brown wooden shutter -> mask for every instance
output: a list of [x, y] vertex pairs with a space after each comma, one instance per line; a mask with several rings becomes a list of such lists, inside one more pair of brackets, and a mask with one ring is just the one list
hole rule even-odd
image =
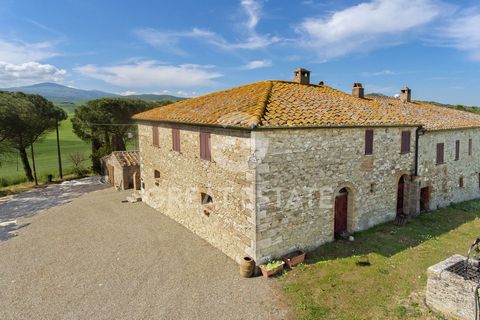
[[455, 145], [455, 160], [459, 160], [460, 154], [460, 140], [456, 140]]
[[401, 138], [401, 153], [403, 154], [408, 153], [410, 152], [410, 148], [411, 132], [409, 131], [402, 131]]
[[472, 139], [469, 139], [468, 151], [468, 155], [470, 156], [472, 155], [473, 143]]
[[172, 131], [172, 149], [175, 151], [180, 152], [180, 130], [175, 128], [173, 128]]
[[202, 132], [200, 134], [200, 155], [201, 159], [209, 161], [211, 161], [211, 150], [210, 133]]
[[159, 146], [159, 137], [158, 126], [154, 125], [153, 127], [152, 125], [152, 137], [153, 145], [157, 147]]
[[373, 143], [374, 131], [370, 129], [365, 131], [365, 155], [372, 155], [373, 153]]
[[436, 162], [438, 164], [443, 164], [444, 162], [444, 144], [442, 143], [437, 143], [437, 147]]

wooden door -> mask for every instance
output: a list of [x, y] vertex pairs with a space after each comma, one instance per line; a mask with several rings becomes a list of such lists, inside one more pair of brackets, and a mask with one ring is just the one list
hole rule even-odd
[[402, 176], [399, 181], [397, 195], [397, 215], [405, 213], [404, 212], [404, 197], [405, 181], [403, 176]]
[[420, 211], [422, 212], [426, 212], [430, 210], [430, 188], [428, 187], [423, 187], [425, 188], [421, 188], [420, 201]]
[[342, 193], [342, 190], [339, 195], [336, 196], [335, 202], [335, 206], [334, 229], [334, 234], [340, 234], [347, 231], [347, 225], [348, 203], [348, 193], [344, 188]]

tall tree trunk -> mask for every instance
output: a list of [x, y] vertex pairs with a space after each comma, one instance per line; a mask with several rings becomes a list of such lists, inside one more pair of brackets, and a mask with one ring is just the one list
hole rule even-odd
[[31, 168], [29, 163], [28, 158], [26, 151], [24, 147], [22, 147], [18, 149], [25, 173], [28, 181], [33, 181], [34, 179], [33, 177]]
[[113, 151], [125, 151], [126, 149], [125, 141], [124, 140], [122, 135], [113, 135], [112, 138]]

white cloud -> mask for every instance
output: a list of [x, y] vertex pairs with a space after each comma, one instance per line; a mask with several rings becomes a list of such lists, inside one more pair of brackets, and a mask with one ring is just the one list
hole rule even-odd
[[0, 38], [0, 61], [3, 61], [14, 64], [20, 64], [33, 61], [39, 61], [56, 56], [57, 54], [54, 49], [52, 43], [48, 42], [27, 43], [23, 42], [16, 42], [1, 40]]
[[49, 64], [41, 64], [37, 62], [28, 62], [20, 64], [14, 64], [0, 61], [0, 85], [3, 87], [7, 87], [27, 85], [42, 82], [58, 82], [63, 80], [67, 75], [66, 70], [61, 69]]
[[108, 66], [86, 65], [73, 69], [81, 74], [91, 78], [97, 79], [116, 86], [128, 88], [155, 87], [167, 87], [171, 88], [198, 87], [209, 86], [214, 84], [213, 80], [222, 76], [222, 74], [208, 70], [213, 66], [203, 66], [190, 64], [186, 64], [177, 66], [168, 65], [164, 65], [152, 60], [146, 61]]
[[261, 18], [262, 6], [258, 0], [242, 0], [240, 4], [247, 20], [240, 23], [241, 29], [243, 33], [244, 39], [236, 42], [231, 42], [215, 32], [210, 31], [199, 28], [194, 28], [188, 31], [162, 31], [150, 28], [140, 29], [133, 31], [140, 39], [157, 48], [170, 51], [180, 55], [185, 55], [188, 53], [180, 48], [179, 42], [186, 39], [191, 40], [205, 41], [207, 43], [218, 47], [225, 50], [243, 49], [248, 50], [262, 49], [267, 47], [282, 40], [281, 38], [266, 34], [264, 35], [257, 33], [256, 28]]
[[447, 27], [440, 30], [440, 35], [443, 39], [439, 44], [455, 48], [467, 52], [472, 60], [480, 61], [480, 9], [471, 9], [464, 12], [459, 16], [455, 17]]
[[262, 68], [271, 67], [272, 65], [272, 61], [270, 60], [255, 60], [248, 62], [244, 67], [243, 65], [243, 69], [250, 70], [252, 70]]
[[135, 91], [131, 91], [127, 90], [127, 91], [120, 92], [119, 95], [126, 96], [139, 94], [139, 93]]
[[297, 27], [297, 31], [303, 36], [303, 44], [315, 50], [321, 59], [327, 59], [342, 56], [354, 52], [368, 51], [381, 46], [397, 44], [407, 32], [416, 30], [433, 21], [444, 13], [449, 7], [438, 0], [411, 0], [407, 2], [403, 0], [371, 0], [331, 14], [327, 17], [306, 19]]
[[383, 70], [375, 72], [363, 72], [362, 75], [363, 76], [369, 77], [382, 76], [396, 75], [399, 74], [390, 70], [386, 69], [387, 70]]

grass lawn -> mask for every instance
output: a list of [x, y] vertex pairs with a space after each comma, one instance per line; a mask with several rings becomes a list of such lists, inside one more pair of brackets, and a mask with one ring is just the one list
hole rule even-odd
[[[58, 175], [58, 165], [56, 139], [56, 134], [54, 130], [48, 134], [43, 140], [34, 144], [35, 158], [36, 161], [37, 175], [40, 180], [45, 180], [48, 174]], [[60, 132], [60, 137], [62, 160], [64, 174], [69, 173], [72, 167], [72, 164], [69, 158], [69, 154], [76, 152], [83, 153], [87, 159], [85, 166], [90, 166], [89, 156], [91, 152], [91, 148], [90, 144], [82, 141], [73, 133], [70, 118], [61, 123]], [[0, 186], [10, 184], [20, 183], [26, 180], [22, 165], [20, 159], [17, 172], [17, 163], [15, 153], [5, 161], [0, 168]], [[31, 165], [30, 149], [27, 152]]]
[[[422, 214], [401, 228], [389, 223], [375, 227], [367, 231], [355, 234], [355, 242], [338, 241], [327, 244], [307, 256], [306, 263], [283, 275], [277, 282], [293, 303], [300, 319], [444, 319], [430, 312], [423, 303], [427, 268], [454, 254], [466, 255], [466, 251], [476, 237], [480, 236], [480, 199], [455, 205], [430, 213]], [[357, 263], [369, 261], [370, 266], [362, 266]]]

